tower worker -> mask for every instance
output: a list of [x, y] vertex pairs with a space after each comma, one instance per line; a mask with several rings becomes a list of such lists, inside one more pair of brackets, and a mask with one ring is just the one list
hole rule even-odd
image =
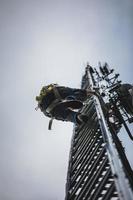
[[38, 107], [44, 114], [46, 116], [51, 118], [49, 125], [49, 129], [51, 129], [51, 127], [53, 119], [55, 119], [65, 121], [69, 121], [77, 124], [78, 125], [82, 125], [80, 124], [85, 123], [88, 121], [88, 117], [86, 115], [82, 114], [78, 111], [76, 111], [80, 109], [83, 107], [83, 103], [87, 98], [87, 96], [96, 95], [96, 93], [94, 90], [86, 89], [78, 89], [61, 86], [60, 86], [56, 84], [50, 84], [46, 86], [43, 86], [40, 92], [39, 96], [36, 96], [36, 100], [38, 103]]

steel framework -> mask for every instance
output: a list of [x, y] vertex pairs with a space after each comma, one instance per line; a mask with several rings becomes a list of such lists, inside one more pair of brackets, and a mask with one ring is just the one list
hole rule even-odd
[[[133, 200], [133, 173], [122, 146], [117, 134], [112, 131], [111, 130], [105, 116], [104, 103], [103, 98], [99, 98], [95, 96], [89, 96], [84, 104], [84, 106], [80, 112], [85, 114], [89, 116], [89, 121], [85, 124], [78, 127], [75, 125], [72, 138], [71, 145], [69, 163], [67, 176], [66, 191], [66, 195], [65, 200], [119, 200]], [[85, 74], [82, 79], [82, 88], [95, 88], [99, 92], [101, 88], [97, 84], [99, 80], [94, 77], [93, 73], [97, 75], [97, 71], [93, 68], [87, 64]]]

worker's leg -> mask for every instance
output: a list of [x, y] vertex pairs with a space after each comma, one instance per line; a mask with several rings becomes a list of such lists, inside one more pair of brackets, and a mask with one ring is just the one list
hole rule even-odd
[[73, 111], [72, 110], [61, 105], [59, 105], [55, 107], [52, 112], [52, 116], [56, 118], [54, 119], [65, 121], [69, 121], [75, 123], [76, 122], [76, 118], [77, 112]]
[[72, 92], [76, 100], [83, 101], [85, 101], [87, 97], [87, 93], [86, 90], [80, 89], [73, 89], [73, 91]]
[[65, 121], [69, 121], [79, 125], [81, 125], [82, 123], [86, 123], [88, 121], [88, 117], [85, 115], [80, 114], [82, 113], [76, 112], [74, 111], [61, 105], [58, 105], [52, 112], [53, 117], [55, 117], [55, 119]]

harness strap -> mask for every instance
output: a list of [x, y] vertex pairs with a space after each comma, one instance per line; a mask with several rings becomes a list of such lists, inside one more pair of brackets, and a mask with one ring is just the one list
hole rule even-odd
[[[52, 88], [56, 99], [47, 107], [46, 112], [46, 113], [50, 114], [52, 113], [51, 112], [57, 105], [63, 101], [60, 94], [59, 93], [58, 89], [56, 88], [59, 86], [53, 85], [53, 88]], [[51, 114], [51, 116], [51, 117], [51, 118], [49, 122], [48, 130], [51, 130], [52, 128], [52, 124], [54, 119]]]
[[46, 112], [50, 114], [51, 112], [58, 104], [62, 102], [61, 100], [57, 99], [56, 99], [47, 107]]
[[52, 125], [54, 118], [52, 117], [49, 121], [48, 130], [51, 130], [52, 129]]

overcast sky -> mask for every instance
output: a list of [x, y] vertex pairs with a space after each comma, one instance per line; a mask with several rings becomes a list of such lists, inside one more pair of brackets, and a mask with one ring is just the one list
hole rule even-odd
[[[58, 83], [62, 85], [79, 88], [86, 63], [89, 62], [91, 66], [96, 66], [99, 61], [104, 62], [106, 61], [121, 74], [121, 79], [125, 82], [132, 83], [133, 65], [132, 67], [133, 49], [133, 0], [0, 0], [0, 87], [1, 91], [0, 106], [0, 200], [63, 200], [65, 191], [65, 186], [69, 152], [73, 126], [72, 123], [54, 122], [52, 131], [47, 131], [48, 119], [43, 116], [41, 112], [33, 110], [36, 106], [35, 97], [43, 85], [50, 83]], [[122, 133], [122, 136], [125, 141], [126, 149], [133, 165], [132, 155], [130, 150], [133, 146], [129, 140], [128, 136]]]

